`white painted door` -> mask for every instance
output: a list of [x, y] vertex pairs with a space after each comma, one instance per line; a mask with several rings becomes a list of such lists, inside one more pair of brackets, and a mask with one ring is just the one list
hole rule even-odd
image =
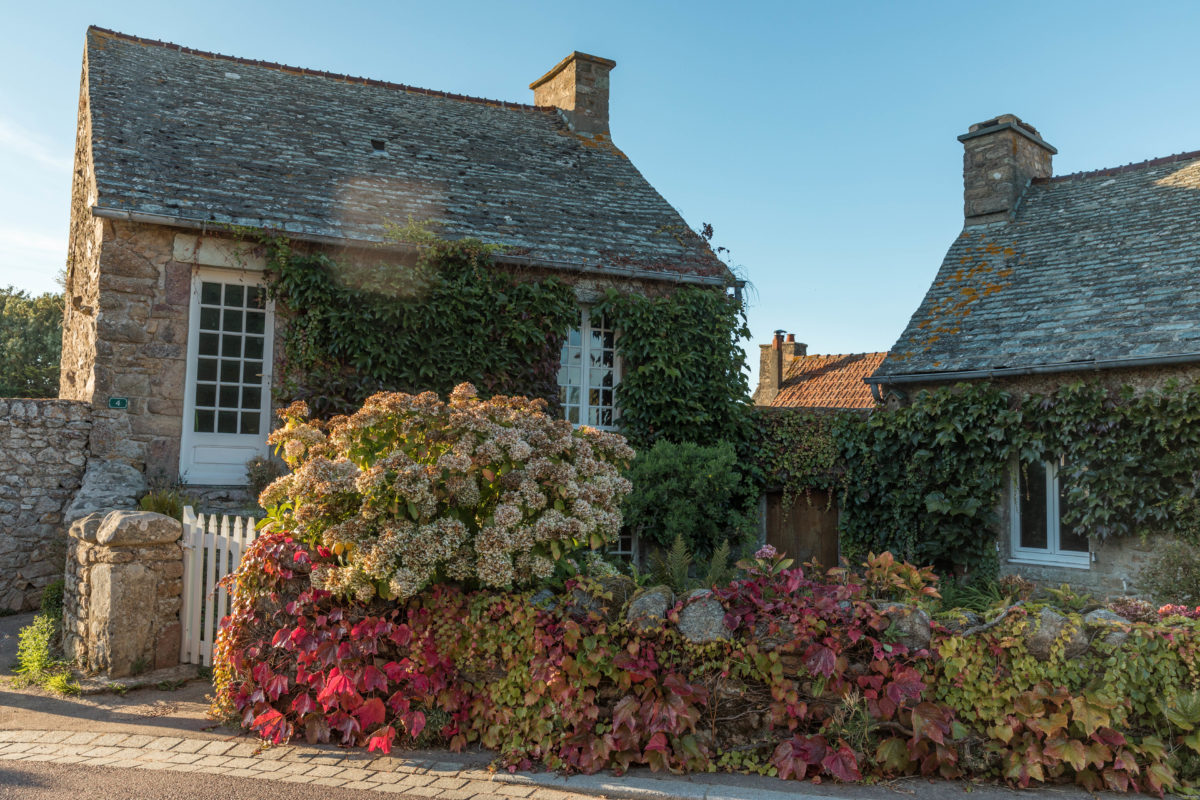
[[270, 397], [273, 327], [273, 302], [268, 300], [259, 275], [239, 271], [198, 269], [193, 277], [189, 322], [186, 394], [179, 470], [184, 483], [210, 485], [246, 485], [245, 463], [254, 456], [267, 453], [266, 438], [270, 428]]

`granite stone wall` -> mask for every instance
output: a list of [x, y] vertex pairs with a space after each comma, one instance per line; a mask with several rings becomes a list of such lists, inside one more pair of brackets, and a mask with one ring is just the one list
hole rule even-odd
[[61, 575], [66, 548], [64, 514], [81, 483], [87, 459], [87, 449], [92, 422], [89, 404], [59, 399], [0, 399], [0, 506], [0, 609], [21, 611], [37, 609], [43, 588]]

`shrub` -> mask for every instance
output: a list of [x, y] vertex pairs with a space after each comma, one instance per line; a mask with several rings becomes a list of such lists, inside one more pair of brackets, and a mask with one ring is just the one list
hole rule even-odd
[[299, 403], [285, 411], [286, 425], [270, 435], [293, 472], [273, 482], [260, 496], [271, 529], [287, 531], [337, 559], [320, 563], [311, 575], [314, 586], [367, 602], [373, 597], [408, 599], [430, 584], [451, 580], [497, 588], [523, 586], [551, 576], [556, 563], [579, 549], [601, 547], [615, 539], [621, 523], [619, 504], [630, 485], [618, 472], [634, 454], [621, 436], [549, 418], [543, 401], [501, 396], [479, 401], [472, 386], [462, 383], [444, 403], [434, 394], [381, 393], [370, 397], [360, 412], [322, 424], [306, 422], [307, 409]]
[[735, 549], [751, 535], [757, 522], [754, 491], [738, 466], [734, 447], [728, 441], [709, 446], [660, 440], [650, 450], [639, 453], [628, 473], [633, 489], [622, 507], [626, 525], [635, 531], [641, 541], [664, 548], [670, 547], [677, 536], [682, 536], [689, 552], [701, 559], [707, 559], [722, 542], [728, 540]]
[[17, 663], [15, 669], [22, 683], [39, 685], [52, 691], [65, 694], [78, 694], [79, 686], [72, 676], [68, 665], [60, 657], [64, 581], [56, 580], [44, 588], [39, 612], [28, 626], [22, 628], [18, 635]]
[[1195, 605], [1200, 604], [1200, 548], [1181, 540], [1175, 540], [1161, 544], [1151, 559], [1142, 569], [1137, 578], [1138, 587], [1156, 603]]
[[287, 470], [281, 462], [270, 457], [257, 455], [246, 462], [246, 468], [249, 492], [256, 498], [274, 481], [285, 474]]
[[188, 505], [194, 505], [195, 501], [179, 488], [159, 488], [149, 492], [139, 500], [139, 508], [143, 511], [155, 512], [182, 521], [184, 507]]
[[281, 533], [271, 532], [254, 541], [233, 580], [233, 611], [221, 628], [215, 659], [218, 715], [240, 717], [245, 726], [276, 742], [300, 737], [387, 750], [396, 745], [414, 746], [438, 718], [440, 736], [456, 751], [474, 742], [499, 751], [503, 764], [527, 769], [535, 761], [554, 769], [586, 772], [644, 764], [660, 770], [741, 769], [787, 777], [826, 776], [849, 781], [875, 771], [878, 748], [887, 756], [887, 772], [938, 771], [936, 738], [949, 735], [949, 717], [922, 700], [928, 691], [915, 667], [919, 657], [882, 638], [891, 621], [862, 598], [862, 587], [840, 575], [807, 577], [800, 568], [756, 573], [716, 592], [729, 611], [732, 640], [692, 645], [671, 629], [638, 633], [622, 622], [610, 623], [598, 614], [573, 611], [568, 603], [535, 608], [527, 594], [464, 591], [441, 585], [401, 605], [338, 599], [310, 584], [305, 574], [328, 558]]

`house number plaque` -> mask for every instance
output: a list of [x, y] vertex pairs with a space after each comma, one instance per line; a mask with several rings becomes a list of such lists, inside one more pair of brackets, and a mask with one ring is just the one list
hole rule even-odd
[[110, 397], [108, 400], [108, 408], [113, 409], [128, 409], [129, 405], [129, 401], [128, 398], [122, 397]]

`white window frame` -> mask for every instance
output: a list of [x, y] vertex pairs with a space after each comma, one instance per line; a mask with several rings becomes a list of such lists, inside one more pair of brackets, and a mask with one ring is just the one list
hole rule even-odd
[[[573, 423], [577, 427], [587, 426], [603, 430], [615, 430], [619, 428], [620, 414], [619, 387], [622, 369], [622, 364], [619, 349], [619, 332], [614, 329], [613, 362], [612, 370], [613, 418], [611, 425], [592, 424], [588, 422], [589, 412], [593, 407], [589, 402], [591, 387], [589, 383], [590, 374], [591, 338], [592, 329], [591, 320], [591, 308], [583, 305], [580, 309], [580, 324], [578, 328], [572, 327], [570, 330], [579, 330], [581, 354], [580, 362], [581, 378], [580, 391], [581, 395], [580, 412], [580, 422]], [[564, 344], [564, 348], [569, 345], [570, 331]], [[564, 403], [563, 414], [566, 419], [566, 407]], [[560, 370], [565, 368], [560, 362]], [[558, 383], [561, 389], [565, 384]]]
[[1059, 460], [1043, 462], [1046, 478], [1046, 520], [1047, 548], [1021, 547], [1021, 519], [1022, 501], [1020, 489], [1020, 464], [1014, 462], [1010, 471], [1009, 490], [1010, 563], [1065, 567], [1080, 569], [1090, 569], [1091, 557], [1090, 546], [1088, 551], [1063, 550], [1061, 546], [1061, 521], [1059, 472], [1063, 461]]
[[[199, 351], [201, 286], [206, 281], [240, 285], [249, 288], [260, 288], [266, 285], [261, 273], [219, 268], [198, 267], [193, 270], [189, 303], [188, 333], [184, 407], [180, 447], [180, 475], [182, 483], [194, 485], [246, 485], [248, 481], [244, 463], [256, 455], [268, 456], [267, 437], [271, 428], [271, 398], [274, 336], [275, 328], [274, 301], [268, 298], [265, 308], [262, 387], [259, 434], [231, 434], [195, 432], [196, 394]], [[199, 462], [195, 457], [198, 450], [207, 450], [215, 459], [209, 462]], [[221, 463], [221, 451], [227, 452], [225, 463]]]

